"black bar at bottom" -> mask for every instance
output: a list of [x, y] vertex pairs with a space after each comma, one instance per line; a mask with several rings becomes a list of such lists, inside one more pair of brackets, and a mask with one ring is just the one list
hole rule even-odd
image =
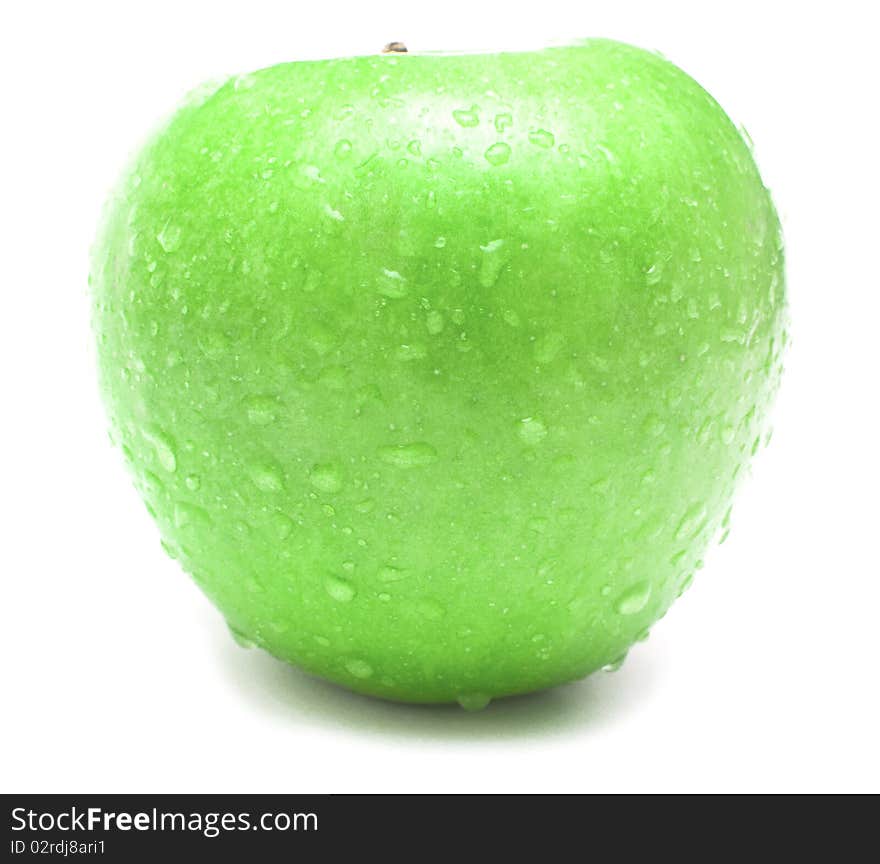
[[[523, 858], [527, 847], [538, 851], [535, 861], [594, 857], [631, 859], [636, 850], [648, 855], [695, 851], [711, 860], [715, 853], [765, 858], [775, 850], [788, 856], [806, 843], [813, 854], [833, 853], [833, 860], [844, 860], [858, 849], [867, 823], [856, 815], [862, 810], [828, 806], [827, 799], [779, 807], [768, 799], [697, 801], [637, 801], [631, 796], [524, 795], [104, 795], [7, 795], [2, 796], [6, 828], [2, 856], [7, 861], [43, 861], [63, 858], [87, 861], [157, 861], [156, 856], [172, 854], [177, 861], [208, 853], [245, 856], [238, 861], [310, 860], [324, 860], [327, 853], [349, 856], [380, 855], [383, 859], [412, 861], [446, 852], [457, 861], [483, 860], [485, 849], [495, 858], [509, 850]], [[815, 807], [823, 807], [821, 817], [808, 818]]]

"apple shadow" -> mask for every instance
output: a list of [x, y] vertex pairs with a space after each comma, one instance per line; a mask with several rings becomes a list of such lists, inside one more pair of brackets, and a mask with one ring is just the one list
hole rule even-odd
[[230, 684], [259, 711], [290, 720], [313, 722], [325, 729], [335, 726], [364, 734], [439, 740], [476, 740], [523, 737], [545, 737], [599, 728], [614, 722], [645, 699], [652, 688], [653, 675], [647, 652], [633, 651], [625, 666], [617, 674], [597, 673], [584, 680], [527, 695], [508, 697], [494, 701], [483, 711], [468, 712], [454, 704], [424, 705], [392, 702], [347, 691], [341, 686], [313, 677], [257, 649], [246, 650], [235, 644], [222, 627], [214, 632], [218, 663]]

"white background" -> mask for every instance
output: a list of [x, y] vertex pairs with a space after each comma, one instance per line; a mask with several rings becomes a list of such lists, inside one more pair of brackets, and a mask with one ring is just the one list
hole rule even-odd
[[[452, 2], [187, 2], [150, 2], [8, 4], [2, 14], [3, 129], [0, 144], [2, 387], [2, 693], [2, 791], [481, 791], [880, 790], [880, 627], [878, 416], [880, 252], [875, 4]], [[793, 341], [775, 417], [775, 436], [736, 503], [731, 539], [712, 552], [694, 587], [614, 676], [605, 674], [547, 693], [494, 704], [484, 713], [386, 704], [349, 694], [233, 644], [220, 617], [160, 548], [157, 534], [108, 440], [94, 379], [86, 283], [88, 252], [104, 195], [133, 148], [186, 91], [203, 80], [291, 59], [373, 52], [390, 39], [404, 39], [412, 50], [528, 47], [587, 35], [608, 36], [659, 50], [699, 80], [751, 134], [765, 179], [775, 194], [787, 234]]]

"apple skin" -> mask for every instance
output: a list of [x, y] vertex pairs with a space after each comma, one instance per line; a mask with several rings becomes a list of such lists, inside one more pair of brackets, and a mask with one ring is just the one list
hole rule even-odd
[[216, 606], [240, 639], [353, 690], [399, 700], [483, 705], [490, 698], [548, 687], [618, 662], [688, 585], [710, 540], [724, 525], [737, 481], [767, 434], [766, 414], [779, 380], [786, 321], [782, 242], [778, 219], [746, 143], [714, 99], [662, 57], [608, 40], [533, 52], [447, 56], [376, 56], [278, 65], [193, 96], [144, 147], [112, 196], [94, 253], [92, 277], [99, 369], [112, 429], [167, 547]]

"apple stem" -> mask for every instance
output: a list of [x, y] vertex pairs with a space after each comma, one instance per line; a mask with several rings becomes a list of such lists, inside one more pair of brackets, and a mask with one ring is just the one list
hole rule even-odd
[[398, 54], [407, 53], [408, 50], [406, 46], [403, 42], [393, 41], [386, 44], [382, 49], [382, 53], [387, 54]]

